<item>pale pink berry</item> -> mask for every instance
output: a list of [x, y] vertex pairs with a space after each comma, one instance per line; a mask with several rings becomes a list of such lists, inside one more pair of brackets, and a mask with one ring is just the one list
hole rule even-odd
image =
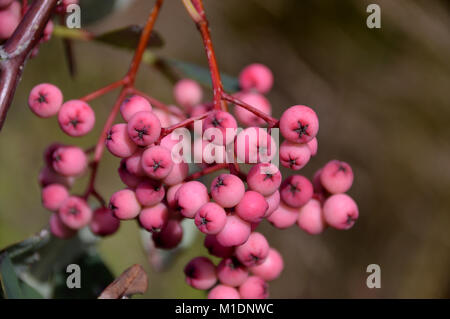
[[264, 216], [266, 218], [268, 217], [279, 207], [280, 203], [280, 194], [278, 190], [277, 191], [272, 194], [273, 195], [267, 196], [265, 197], [266, 201], [268, 204], [268, 208]]
[[[11, 37], [15, 30], [19, 24], [21, 19], [20, 10], [21, 12], [21, 6], [18, 1], [14, 1], [8, 5], [6, 2], [2, 10], [0, 10], [0, 40], [5, 40]], [[12, 2], [7, 0], [5, 1]]]
[[195, 216], [195, 221], [194, 219], [195, 224], [201, 232], [212, 235], [216, 234], [222, 230], [225, 225], [227, 218], [225, 210], [217, 204], [213, 202], [208, 202], [201, 207], [197, 212]]
[[281, 199], [288, 205], [292, 207], [300, 207], [307, 203], [312, 197], [313, 193], [313, 187], [311, 182], [306, 177], [299, 175], [293, 175], [284, 180], [281, 185], [280, 190]]
[[295, 224], [298, 218], [299, 213], [299, 209], [291, 207], [287, 205], [281, 201], [277, 209], [271, 214], [266, 218], [270, 223], [277, 228], [281, 229], [285, 229], [290, 227]]
[[320, 201], [312, 199], [302, 207], [300, 209], [299, 215], [297, 220], [297, 224], [300, 228], [306, 232], [311, 235], [315, 235], [319, 234], [323, 232], [327, 226], [324, 219], [322, 211], [322, 207]]
[[333, 195], [326, 200], [323, 206], [323, 212], [326, 223], [334, 228], [343, 230], [350, 229], [355, 223], [359, 216], [359, 213], [357, 205], [353, 199], [346, 194], [337, 194]]
[[257, 276], [250, 276], [239, 288], [239, 293], [242, 299], [267, 299], [269, 296], [269, 288], [267, 283], [261, 278]]
[[280, 131], [284, 138], [292, 142], [297, 143], [306, 143], [310, 141], [317, 135], [319, 128], [319, 123], [318, 118], [315, 112], [310, 108], [306, 106], [300, 105], [296, 105], [287, 109], [282, 115], [280, 119]]
[[169, 220], [169, 213], [166, 205], [162, 203], [159, 203], [154, 206], [144, 208], [139, 215], [139, 222], [142, 227], [151, 232], [158, 232], [162, 230], [167, 224]]
[[182, 239], [183, 235], [183, 229], [179, 221], [171, 219], [173, 220], [169, 220], [165, 227], [159, 232], [152, 232], [152, 238], [156, 247], [162, 249], [170, 249], [174, 248], [179, 245]]
[[114, 215], [111, 209], [105, 207], [101, 207], [94, 211], [92, 220], [90, 224], [90, 228], [93, 233], [98, 236], [108, 236], [113, 234], [117, 232], [120, 226], [120, 222]]
[[126, 159], [122, 159], [120, 163], [120, 165], [118, 169], [118, 173], [121, 180], [124, 184], [131, 188], [136, 188], [139, 183], [143, 180], [142, 178], [135, 175], [128, 171], [126, 164]]
[[[271, 116], [272, 108], [270, 102], [262, 95], [258, 93], [252, 92], [242, 92], [237, 94], [236, 93], [236, 97], [245, 103], [266, 114]], [[235, 105], [234, 109], [234, 113], [236, 117], [239, 122], [246, 126], [263, 126], [266, 122], [258, 116], [242, 107]]]
[[207, 290], [213, 287], [217, 281], [216, 270], [214, 265], [210, 259], [205, 257], [196, 257], [187, 264], [184, 269], [184, 273], [186, 277], [186, 281], [188, 285], [196, 289]]
[[272, 136], [268, 134], [267, 129], [256, 127], [249, 127], [239, 133], [236, 138], [235, 145], [235, 153], [239, 163], [253, 163], [268, 162], [273, 159], [277, 151], [276, 144]]
[[53, 168], [56, 172], [65, 176], [77, 176], [83, 173], [87, 167], [88, 162], [87, 157], [85, 153], [81, 148], [74, 146], [64, 146], [60, 147], [53, 152]]
[[176, 103], [185, 108], [189, 110], [193, 107], [201, 102], [203, 95], [202, 89], [199, 84], [195, 81], [190, 79], [182, 79], [175, 84], [174, 91], [174, 96]]
[[95, 114], [91, 107], [85, 102], [80, 100], [71, 100], [63, 104], [58, 114], [58, 121], [61, 128], [64, 132], [70, 136], [77, 137], [85, 135], [90, 132], [93, 128], [95, 124]]
[[137, 199], [142, 206], [153, 206], [161, 202], [165, 195], [165, 190], [162, 184], [158, 181], [148, 179], [138, 184], [135, 191]]
[[244, 220], [251, 223], [256, 223], [262, 220], [268, 208], [268, 205], [265, 199], [260, 193], [253, 191], [247, 191], [241, 200], [236, 207], [235, 210], [238, 216]]
[[124, 189], [118, 191], [111, 196], [110, 200], [109, 207], [113, 212], [116, 218], [123, 220], [133, 219], [137, 217], [141, 209], [141, 207], [136, 197], [135, 192], [129, 189]]
[[260, 265], [256, 266], [250, 268], [250, 271], [255, 275], [266, 281], [271, 281], [279, 277], [284, 267], [284, 262], [282, 257], [279, 252], [275, 248], [271, 248], [267, 257], [264, 262]]
[[151, 147], [144, 151], [142, 155], [142, 167], [145, 173], [150, 177], [156, 179], [162, 179], [168, 176], [172, 169], [174, 164], [171, 157], [171, 152], [167, 149], [161, 146], [156, 145]]
[[64, 201], [60, 207], [58, 212], [62, 222], [69, 228], [78, 230], [88, 225], [92, 218], [92, 211], [85, 200], [82, 198], [74, 196], [70, 196]]
[[206, 237], [205, 235], [204, 245], [210, 254], [217, 257], [226, 258], [231, 256], [234, 252], [234, 247], [226, 247], [221, 245], [217, 240], [216, 236], [214, 235], [207, 235]]
[[159, 120], [153, 112], [143, 111], [134, 114], [128, 122], [127, 126], [128, 134], [131, 139], [135, 143], [140, 146], [147, 146], [153, 144], [159, 138], [161, 131], [161, 124]]
[[234, 257], [229, 258], [225, 258], [218, 264], [217, 269], [217, 275], [221, 283], [229, 286], [236, 287], [240, 286], [248, 277], [249, 275], [248, 269], [237, 259]]
[[216, 236], [217, 240], [221, 245], [226, 247], [235, 246], [241, 245], [246, 242], [251, 232], [251, 228], [250, 224], [242, 219], [236, 215], [228, 215], [227, 220], [224, 227]]
[[181, 163], [174, 163], [171, 171], [170, 172], [162, 181], [164, 184], [170, 186], [178, 184], [184, 181], [187, 176], [188, 176], [189, 170], [189, 166], [188, 164], [184, 162], [179, 162]]
[[127, 124], [121, 123], [120, 124], [116, 124], [111, 127], [107, 134], [105, 142], [107, 148], [113, 155], [121, 158], [125, 158], [130, 156], [137, 150], [137, 145], [129, 138], [127, 130]]
[[51, 184], [59, 184], [63, 185], [68, 188], [70, 188], [73, 184], [75, 180], [75, 177], [70, 177], [61, 175], [54, 171], [54, 169], [50, 167], [46, 166], [44, 166], [40, 171], [38, 178], [38, 181], [42, 188], [43, 187], [44, 187]]
[[279, 187], [281, 183], [282, 178], [281, 174], [279, 170], [275, 165], [268, 163], [260, 163], [252, 167], [248, 173], [247, 178], [247, 183], [250, 189], [259, 193], [264, 196], [268, 196], [274, 193]]
[[252, 232], [248, 238], [247, 242], [237, 247], [235, 252], [236, 256], [241, 263], [246, 266], [249, 267], [255, 266], [261, 264], [267, 257], [269, 253], [269, 244], [266, 238], [260, 233], [256, 232]]
[[65, 186], [58, 184], [52, 184], [47, 186], [42, 189], [42, 203], [45, 208], [51, 211], [58, 211], [61, 206], [65, 200], [69, 197], [69, 193]]
[[50, 230], [53, 236], [63, 239], [67, 239], [72, 237], [76, 235], [77, 231], [66, 226], [61, 220], [61, 219], [57, 213], [53, 213], [50, 218], [50, 223], [49, 221], [50, 229]]
[[239, 291], [235, 288], [224, 285], [218, 285], [209, 291], [207, 299], [240, 299]]
[[315, 136], [312, 140], [307, 143], [308, 148], [310, 149], [311, 155], [311, 156], [315, 156], [317, 154], [318, 148], [318, 141], [316, 137]]
[[120, 107], [120, 112], [123, 118], [127, 123], [136, 113], [145, 111], [146, 112], [150, 112], [152, 111], [152, 107], [150, 103], [144, 97], [137, 95], [133, 95], [133, 96], [126, 98]]
[[309, 162], [311, 155], [311, 151], [307, 144], [299, 144], [290, 142], [286, 140], [281, 144], [279, 153], [280, 158], [280, 162], [282, 166], [295, 170], [299, 170], [305, 166]]
[[53, 116], [57, 114], [61, 107], [63, 102], [63, 96], [61, 90], [57, 87], [51, 84], [44, 83], [36, 86], [31, 90], [28, 100], [28, 104], [33, 113], [42, 118], [48, 118]]
[[184, 216], [188, 218], [193, 218], [198, 210], [205, 204], [209, 201], [209, 197], [207, 189], [201, 182], [195, 181], [191, 181], [182, 185], [177, 191], [175, 195], [176, 207], [179, 212]]
[[236, 135], [237, 129], [237, 123], [233, 116], [229, 113], [225, 111], [215, 111], [207, 117], [205, 119], [203, 122], [203, 138], [207, 140], [212, 142], [217, 145], [227, 145], [233, 141]]
[[241, 89], [246, 90], [251, 90], [253, 89], [263, 94], [269, 92], [272, 87], [273, 83], [273, 75], [271, 70], [266, 66], [262, 64], [258, 63], [254, 63], [245, 67], [241, 72], [239, 76], [239, 82]]
[[132, 155], [127, 158], [126, 159], [126, 167], [129, 172], [134, 175], [140, 177], [146, 177], [146, 174], [143, 168], [142, 163], [142, 156], [145, 150], [141, 148], [138, 148]]
[[207, 164], [232, 162], [232, 160], [227, 160], [227, 151], [225, 145], [217, 145], [201, 138], [195, 139], [193, 144], [194, 152], [194, 163], [205, 163]]
[[235, 175], [229, 174], [221, 174], [212, 181], [210, 190], [212, 198], [220, 205], [225, 208], [235, 207], [241, 200], [243, 198], [245, 191], [245, 186], [241, 179]]
[[324, 188], [332, 194], [335, 194], [347, 192], [353, 184], [354, 175], [351, 167], [348, 163], [336, 160], [332, 160], [325, 165], [321, 171], [320, 180]]

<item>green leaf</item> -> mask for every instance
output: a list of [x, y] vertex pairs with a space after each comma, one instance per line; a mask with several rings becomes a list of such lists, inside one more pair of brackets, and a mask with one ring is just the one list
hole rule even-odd
[[[117, 29], [94, 37], [94, 40], [121, 48], [134, 50], [138, 45], [142, 30], [142, 27], [138, 25], [131, 25], [124, 28]], [[162, 47], [164, 43], [161, 37], [154, 30], [150, 37], [147, 47]]]
[[0, 279], [4, 296], [5, 298], [10, 299], [21, 299], [24, 297], [19, 280], [14, 270], [12, 262], [7, 253], [2, 253], [0, 256]]

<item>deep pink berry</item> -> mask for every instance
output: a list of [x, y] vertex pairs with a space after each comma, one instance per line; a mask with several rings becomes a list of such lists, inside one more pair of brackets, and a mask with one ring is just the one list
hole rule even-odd
[[297, 221], [297, 225], [303, 230], [309, 234], [314, 235], [320, 234], [324, 231], [327, 226], [325, 222], [320, 201], [313, 198], [307, 203], [302, 207], [300, 209], [299, 215]]
[[250, 224], [242, 219], [236, 215], [228, 215], [226, 223], [224, 227], [216, 236], [217, 240], [221, 245], [226, 247], [235, 246], [241, 245], [246, 242], [251, 232], [251, 228]]
[[212, 198], [220, 205], [225, 208], [235, 207], [241, 200], [243, 198], [245, 191], [245, 186], [241, 179], [235, 175], [229, 174], [221, 174], [212, 181], [210, 190]]
[[[271, 115], [272, 109], [270, 102], [262, 95], [258, 93], [254, 92], [241, 92], [237, 94], [236, 93], [236, 97], [245, 103], [250, 105], [262, 112], [268, 115]], [[239, 122], [246, 126], [263, 126], [266, 122], [258, 116], [242, 107], [235, 105], [234, 109], [234, 113], [236, 117]]]
[[258, 63], [254, 63], [245, 67], [241, 72], [239, 76], [239, 82], [241, 89], [245, 90], [249, 90], [253, 89], [263, 94], [267, 93], [272, 88], [273, 82], [273, 75], [271, 70], [266, 66], [262, 64]]
[[184, 183], [177, 191], [175, 195], [176, 209], [184, 216], [188, 218], [193, 218], [198, 210], [205, 204], [209, 201], [209, 197], [207, 189], [201, 182], [195, 181], [189, 181], [191, 182]]
[[130, 156], [137, 150], [137, 145], [129, 138], [127, 130], [127, 124], [122, 123], [116, 124], [111, 127], [107, 134], [105, 142], [106, 146], [111, 153], [116, 156], [121, 158], [125, 158]]
[[152, 238], [154, 242], [155, 247], [163, 249], [170, 249], [174, 248], [179, 245], [182, 239], [183, 235], [183, 229], [179, 221], [171, 219], [173, 220], [169, 220], [165, 227], [159, 232], [152, 232]]
[[1, 11], [0, 9], [0, 40], [5, 40], [11, 37], [15, 30], [19, 24], [21, 19], [21, 6], [18, 1], [14, 1], [8, 5], [5, 1], [5, 5]]
[[143, 177], [147, 177], [142, 165], [142, 156], [145, 150], [141, 148], [138, 148], [132, 155], [127, 158], [126, 159], [126, 167], [128, 171], [132, 174], [136, 176]]
[[268, 208], [268, 205], [265, 199], [260, 193], [253, 191], [246, 191], [241, 201], [237, 205], [235, 209], [236, 212], [239, 217], [248, 222], [255, 223], [261, 221], [265, 214]]
[[51, 84], [45, 83], [36, 86], [31, 90], [28, 101], [28, 104], [33, 113], [40, 117], [45, 118], [51, 117], [57, 114], [61, 107], [63, 102], [63, 96], [59, 88]]
[[167, 224], [169, 220], [169, 213], [166, 205], [162, 203], [159, 203], [154, 206], [144, 208], [139, 215], [139, 222], [142, 227], [151, 232], [158, 232], [162, 230]]
[[150, 112], [152, 111], [152, 107], [150, 103], [144, 97], [137, 95], [133, 95], [133, 96], [126, 98], [120, 107], [120, 112], [123, 118], [127, 123], [136, 113], [145, 111], [146, 112]]
[[120, 163], [120, 165], [118, 169], [118, 173], [121, 180], [124, 184], [131, 188], [136, 188], [139, 183], [143, 180], [142, 178], [135, 175], [128, 171], [126, 164], [126, 159], [122, 159]]
[[320, 180], [324, 188], [332, 194], [335, 194], [347, 192], [353, 184], [354, 175], [351, 167], [348, 163], [336, 160], [332, 160], [325, 165], [321, 171]]
[[133, 219], [137, 217], [141, 209], [141, 207], [136, 197], [135, 192], [129, 189], [124, 189], [116, 192], [111, 196], [110, 200], [109, 207], [113, 212], [116, 218], [123, 220]]
[[174, 164], [172, 160], [171, 153], [168, 149], [164, 148], [165, 147], [155, 145], [151, 147], [144, 151], [142, 155], [142, 167], [146, 174], [150, 177], [156, 179], [162, 179], [168, 176], [172, 169]]
[[249, 276], [249, 272], [247, 268], [237, 259], [234, 257], [229, 258], [225, 258], [218, 264], [217, 269], [217, 275], [221, 283], [229, 286], [236, 287], [240, 286]]
[[261, 278], [257, 276], [250, 276], [239, 288], [239, 293], [242, 299], [267, 299], [269, 296], [269, 288], [267, 283]]
[[214, 144], [219, 145], [227, 145], [233, 141], [236, 135], [237, 127], [237, 123], [233, 116], [229, 113], [225, 111], [215, 111], [207, 117], [205, 119], [203, 122], [203, 138], [213, 142]]
[[72, 237], [76, 235], [77, 231], [66, 226], [61, 220], [58, 213], [53, 213], [50, 218], [49, 224], [50, 226], [50, 230], [53, 236], [63, 239], [67, 239]]
[[210, 259], [205, 257], [196, 257], [187, 264], [184, 269], [187, 284], [196, 289], [205, 290], [209, 289], [213, 287], [217, 281], [216, 270], [214, 265]]
[[268, 134], [267, 129], [256, 127], [249, 127], [239, 133], [236, 138], [235, 143], [235, 153], [239, 163], [251, 163], [270, 162], [276, 154], [277, 148], [273, 137]]
[[268, 217], [279, 207], [280, 203], [280, 194], [278, 190], [277, 191], [272, 194], [273, 195], [267, 196], [265, 197], [266, 201], [268, 204], [268, 208], [264, 216], [266, 218]]
[[281, 183], [282, 178], [281, 174], [279, 170], [275, 165], [268, 163], [260, 163], [252, 167], [248, 173], [247, 178], [247, 183], [250, 189], [259, 193], [264, 196], [268, 196], [274, 193], [279, 187]]
[[87, 167], [88, 162], [87, 157], [85, 153], [81, 148], [74, 146], [62, 146], [55, 150], [52, 155], [53, 157], [53, 162], [52, 164], [53, 168], [56, 172], [65, 176], [75, 176], [79, 175], [83, 173]]
[[299, 144], [290, 142], [286, 140], [281, 144], [279, 153], [280, 155], [280, 162], [282, 166], [295, 170], [299, 170], [305, 166], [309, 162], [311, 155], [311, 151], [307, 144]]
[[224, 285], [218, 285], [209, 291], [207, 299], [240, 299], [239, 291], [235, 288]]
[[261, 264], [267, 257], [269, 253], [269, 243], [262, 233], [254, 232], [250, 234], [247, 242], [237, 247], [235, 252], [236, 256], [241, 263], [246, 266], [249, 267], [255, 266]]
[[137, 199], [142, 206], [153, 206], [161, 202], [165, 195], [165, 190], [162, 184], [158, 181], [152, 180], [147, 178], [146, 180], [138, 184], [135, 191]]
[[221, 231], [225, 225], [227, 217], [225, 211], [222, 207], [217, 204], [213, 202], [208, 202], [201, 207], [197, 212], [195, 216], [195, 224], [201, 232], [207, 234], [214, 235]]
[[267, 257], [264, 262], [260, 265], [256, 266], [250, 268], [250, 271], [255, 275], [261, 278], [266, 281], [271, 281], [279, 277], [284, 267], [284, 262], [282, 257], [279, 252], [275, 248], [271, 248]]
[[333, 195], [326, 200], [323, 206], [323, 212], [326, 223], [331, 226], [335, 228], [344, 230], [349, 229], [354, 225], [359, 216], [359, 213], [357, 205], [351, 197], [346, 194], [337, 194]]
[[80, 100], [71, 100], [63, 104], [58, 114], [58, 121], [61, 128], [64, 132], [70, 136], [77, 137], [85, 135], [90, 132], [93, 128], [95, 124], [95, 114], [91, 107], [87, 103]]
[[69, 228], [78, 230], [88, 225], [92, 218], [92, 211], [85, 200], [82, 198], [74, 196], [70, 196], [64, 201], [60, 207], [58, 212], [61, 219], [64, 224]]
[[137, 145], [142, 146], [147, 146], [152, 144], [159, 138], [161, 131], [161, 124], [159, 120], [153, 112], [143, 111], [134, 114], [128, 122], [127, 127], [129, 136]]
[[185, 108], [189, 111], [193, 107], [200, 103], [202, 99], [203, 95], [202, 90], [200, 86], [196, 81], [189, 79], [182, 79], [175, 84], [174, 91], [174, 95], [176, 103], [181, 106]]
[[112, 210], [104, 207], [100, 207], [94, 211], [92, 220], [90, 224], [90, 228], [93, 233], [98, 236], [108, 236], [116, 233], [120, 226], [120, 222], [114, 215]]
[[299, 209], [291, 207], [287, 205], [281, 201], [277, 209], [271, 214], [266, 218], [270, 223], [277, 228], [282, 229], [288, 228], [295, 224], [298, 218], [299, 213]]
[[218, 257], [225, 258], [230, 257], [234, 252], [234, 247], [226, 247], [221, 245], [217, 240], [216, 236], [214, 235], [207, 235], [206, 237], [205, 235], [204, 245], [205, 247], [211, 255]]
[[188, 164], [184, 162], [179, 162], [181, 163], [174, 163], [174, 164], [171, 171], [170, 172], [162, 181], [164, 184], [170, 186], [178, 184], [184, 181], [187, 176], [188, 176], [189, 170], [189, 166]]
[[306, 106], [300, 105], [296, 105], [287, 109], [283, 114], [280, 119], [280, 131], [284, 138], [292, 142], [297, 143], [306, 143], [310, 141], [317, 135], [319, 128], [319, 122], [316, 113], [310, 108]]
[[280, 190], [281, 199], [288, 205], [292, 207], [300, 207], [307, 203], [312, 197], [313, 193], [313, 187], [311, 182], [306, 177], [299, 175], [293, 175], [284, 180], [281, 185]]
[[51, 211], [58, 211], [61, 206], [65, 200], [69, 197], [69, 193], [66, 187], [60, 184], [52, 184], [47, 186], [42, 189], [42, 203], [45, 208]]

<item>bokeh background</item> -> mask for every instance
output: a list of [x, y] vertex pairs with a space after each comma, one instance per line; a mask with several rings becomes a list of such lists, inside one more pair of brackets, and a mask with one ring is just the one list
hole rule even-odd
[[[292, 104], [305, 104], [314, 108], [320, 117], [319, 154], [300, 172], [309, 177], [331, 158], [349, 162], [354, 169], [356, 178], [350, 193], [360, 205], [360, 219], [350, 231], [327, 230], [322, 236], [311, 237], [295, 226], [281, 232], [265, 222], [260, 231], [269, 237], [270, 244], [283, 253], [285, 268], [281, 278], [269, 284], [272, 298], [450, 298], [450, 144], [450, 7], [448, 1], [376, 0], [381, 8], [382, 29], [368, 29], [366, 7], [374, 1], [354, 0], [337, 1], [293, 0], [204, 0], [210, 21], [213, 39], [220, 67], [223, 72], [236, 76], [245, 65], [256, 61], [268, 65], [275, 74], [275, 87], [269, 95], [275, 117]], [[31, 87], [41, 82], [50, 82], [62, 87], [66, 99], [81, 97], [92, 90], [121, 77], [127, 70], [132, 53], [95, 43], [75, 43], [79, 74], [73, 79], [69, 76], [61, 41], [55, 38], [42, 47], [38, 57], [28, 63], [6, 123], [0, 135], [0, 248], [22, 240], [46, 226], [49, 215], [41, 206], [37, 175], [42, 164], [42, 152], [51, 141], [77, 143], [85, 147], [93, 146], [116, 95], [112, 94], [91, 103], [97, 114], [98, 126], [90, 135], [73, 141], [59, 130], [56, 119], [40, 120], [28, 110], [26, 100]], [[117, 235], [102, 241], [99, 245], [100, 255], [116, 276], [135, 262], [142, 264], [150, 276], [148, 293], [143, 297], [158, 298], [195, 298], [205, 296], [184, 284], [183, 267], [190, 258], [207, 252], [202, 246], [203, 236], [198, 235], [191, 247], [177, 254], [165, 270], [158, 272], [149, 265], [136, 223], [123, 223]], [[167, 0], [155, 28], [165, 41], [165, 47], [154, 51], [157, 55], [207, 66], [199, 34], [179, 1]], [[144, 21], [154, 1], [136, 0], [104, 18], [86, 27], [91, 31], [100, 32]], [[153, 69], [143, 66], [137, 85], [143, 90], [168, 103], [173, 103], [171, 82]], [[115, 172], [120, 161], [105, 153], [97, 185], [105, 198], [123, 186]], [[368, 289], [366, 267], [370, 264], [381, 265], [382, 289]], [[74, 190], [81, 190], [86, 180], [82, 178]]]

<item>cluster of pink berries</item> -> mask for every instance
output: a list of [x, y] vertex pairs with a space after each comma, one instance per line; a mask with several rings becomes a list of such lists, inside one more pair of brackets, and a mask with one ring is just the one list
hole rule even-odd
[[[277, 278], [285, 265], [280, 254], [256, 228], [265, 219], [277, 228], [284, 229], [296, 224], [310, 234], [320, 234], [328, 225], [338, 229], [349, 229], [358, 217], [358, 207], [346, 193], [353, 183], [353, 171], [347, 163], [332, 160], [314, 176], [313, 182], [301, 175], [293, 175], [283, 180], [278, 167], [269, 161], [275, 156], [276, 144], [269, 131], [261, 127], [265, 122], [242, 106], [235, 105], [234, 112], [239, 122], [248, 127], [237, 134], [237, 121], [229, 112], [211, 109], [211, 103], [202, 103], [203, 94], [200, 86], [194, 80], [184, 79], [175, 84], [174, 95], [176, 102], [182, 109], [170, 105], [166, 110], [153, 108], [146, 97], [138, 95], [129, 96], [119, 108], [124, 122], [113, 125], [107, 134], [105, 144], [110, 153], [122, 159], [117, 173], [127, 187], [114, 193], [110, 199], [109, 204], [92, 212], [85, 197], [71, 196], [68, 190], [76, 177], [81, 175], [89, 165], [86, 153], [78, 147], [52, 144], [45, 153], [46, 166], [41, 173], [42, 197], [44, 207], [54, 212], [49, 223], [54, 235], [63, 238], [71, 237], [77, 230], [89, 225], [93, 233], [101, 236], [113, 234], [119, 227], [120, 220], [137, 220], [140, 226], [150, 232], [155, 248], [171, 249], [179, 245], [183, 237], [182, 219], [190, 219], [205, 236], [204, 245], [212, 256], [222, 258], [216, 267], [208, 257], [195, 257], [185, 268], [186, 282], [196, 289], [209, 290], [208, 298], [268, 298], [268, 282]], [[278, 149], [282, 166], [295, 170], [302, 169], [317, 152], [318, 117], [308, 106], [296, 105], [286, 109], [279, 122], [280, 131], [285, 140]], [[31, 91], [29, 102], [32, 111], [40, 117], [48, 117], [58, 114], [59, 127], [70, 136], [83, 136], [91, 130], [95, 122], [95, 114], [88, 104], [80, 100], [64, 102], [60, 90], [51, 84], [40, 84]], [[186, 119], [187, 115], [201, 118], [203, 136], [187, 142], [195, 147], [200, 138], [201, 157], [199, 166], [205, 170], [223, 162], [230, 144], [241, 162], [251, 166], [247, 174], [242, 173], [236, 161], [220, 168], [230, 167], [230, 173], [219, 174], [208, 187], [189, 175], [189, 165], [177, 147], [180, 140], [167, 128]], [[241, 91], [235, 96], [270, 117], [271, 107], [264, 96], [273, 86], [273, 74], [267, 67], [260, 64], [252, 64], [244, 69], [239, 78]], [[251, 131], [258, 133], [256, 139], [248, 138]], [[202, 152], [213, 146], [214, 152]], [[235, 134], [224, 134], [231, 129]], [[191, 128], [192, 122], [185, 125]]]

